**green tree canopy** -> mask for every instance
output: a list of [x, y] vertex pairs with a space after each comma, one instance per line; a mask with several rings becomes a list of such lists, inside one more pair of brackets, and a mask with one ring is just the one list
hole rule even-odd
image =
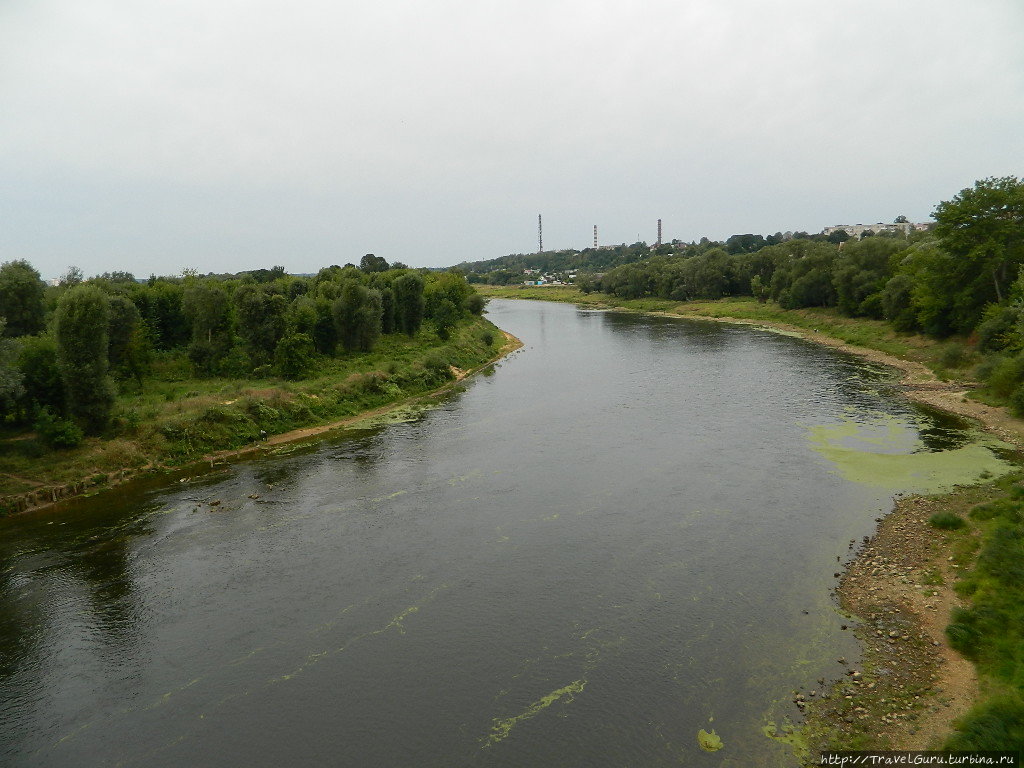
[[0, 317], [6, 318], [6, 326], [3, 333], [7, 336], [20, 336], [33, 334], [42, 330], [44, 326], [44, 307], [43, 300], [45, 286], [38, 273], [27, 261], [19, 260], [5, 263], [0, 268]]
[[972, 293], [972, 303], [980, 309], [991, 300], [1002, 301], [1024, 260], [1024, 182], [1011, 177], [987, 178], [976, 182], [973, 188], [964, 189], [951, 200], [939, 203], [932, 214], [936, 221], [935, 232], [943, 248], [958, 260], [955, 270], [964, 290]]
[[115, 396], [114, 386], [108, 375], [108, 332], [110, 316], [110, 303], [107, 294], [95, 286], [79, 285], [68, 290], [58, 302], [54, 320], [54, 328], [58, 351], [58, 362], [67, 398], [68, 411], [87, 433], [100, 433], [108, 423]]

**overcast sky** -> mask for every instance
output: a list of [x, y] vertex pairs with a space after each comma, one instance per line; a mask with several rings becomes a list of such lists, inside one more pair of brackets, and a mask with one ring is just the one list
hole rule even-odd
[[357, 260], [367, 252], [416, 266], [439, 266], [537, 249], [537, 214], [543, 213], [545, 248], [587, 247], [597, 224], [602, 244], [656, 240], [656, 219], [663, 218], [665, 239], [796, 230], [819, 231], [828, 224], [927, 219], [935, 204], [985, 176], [1024, 176], [1024, 4], [1021, 0], [637, 0], [613, 3], [602, 0], [341, 0], [0, 0], [0, 262], [25, 258], [49, 278], [76, 264], [88, 275], [110, 270], [173, 275], [185, 268], [220, 272], [281, 265], [296, 273]]

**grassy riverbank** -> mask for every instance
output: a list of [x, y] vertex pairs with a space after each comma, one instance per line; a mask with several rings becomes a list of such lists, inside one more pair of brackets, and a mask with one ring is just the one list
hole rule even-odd
[[[819, 680], [794, 693], [795, 717], [806, 715], [803, 737], [775, 736], [807, 745], [808, 764], [815, 764], [819, 749], [1024, 749], [1024, 473], [1013, 473], [993, 483], [959, 489], [944, 495], [901, 499], [845, 570], [836, 597], [850, 616], [865, 656], [857, 669], [841, 658], [842, 674], [836, 681]], [[480, 287], [486, 296], [545, 300], [697, 318], [739, 321], [797, 330], [807, 338], [895, 367], [903, 374], [902, 387], [911, 398], [977, 420], [1004, 440], [1024, 445], [1024, 423], [1000, 407], [992, 407], [995, 398], [964, 380], [974, 359], [963, 343], [894, 332], [886, 322], [846, 317], [831, 309], [784, 310], [773, 303], [744, 298], [682, 303], [658, 299], [621, 300], [601, 293], [584, 294], [573, 287]]]
[[158, 378], [148, 380], [140, 392], [119, 396], [108, 435], [86, 439], [80, 446], [64, 450], [46, 450], [33, 433], [9, 433], [0, 437], [0, 513], [38, 505], [99, 488], [144, 471], [185, 465], [215, 452], [232, 451], [259, 441], [261, 429], [272, 436], [298, 429], [328, 424], [429, 393], [501, 355], [509, 347], [505, 335], [486, 319], [476, 317], [458, 324], [446, 341], [425, 327], [413, 339], [399, 333], [383, 336], [373, 351], [320, 359], [318, 370], [299, 382], [279, 379], [244, 380], [219, 378], [197, 379], [186, 376], [187, 366], [168, 365]]

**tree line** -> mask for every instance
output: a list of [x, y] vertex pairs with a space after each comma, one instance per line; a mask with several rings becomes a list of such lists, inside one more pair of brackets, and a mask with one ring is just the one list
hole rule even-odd
[[34, 428], [54, 446], [76, 444], [83, 434], [99, 434], [107, 427], [118, 391], [141, 390], [157, 363], [194, 377], [261, 378], [274, 375], [294, 380], [308, 376], [321, 358], [372, 351], [382, 334], [418, 335], [425, 322], [443, 340], [463, 318], [483, 312], [484, 300], [457, 271], [414, 270], [368, 253], [357, 266], [328, 266], [312, 277], [287, 275], [282, 267], [224, 276], [151, 277], [143, 283], [123, 272], [106, 273], [85, 281], [79, 269], [71, 268], [57, 286], [47, 286], [32, 265], [21, 259], [0, 265], [0, 421]]

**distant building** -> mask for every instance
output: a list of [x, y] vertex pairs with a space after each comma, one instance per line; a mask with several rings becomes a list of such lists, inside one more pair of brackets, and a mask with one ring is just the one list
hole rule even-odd
[[829, 235], [841, 229], [854, 237], [860, 238], [866, 231], [875, 234], [883, 232], [893, 232], [907, 235], [912, 231], [926, 231], [934, 225], [928, 222], [920, 223], [895, 223], [887, 224], [880, 222], [875, 224], [865, 225], [861, 224], [853, 225], [837, 225], [825, 228], [822, 234]]

